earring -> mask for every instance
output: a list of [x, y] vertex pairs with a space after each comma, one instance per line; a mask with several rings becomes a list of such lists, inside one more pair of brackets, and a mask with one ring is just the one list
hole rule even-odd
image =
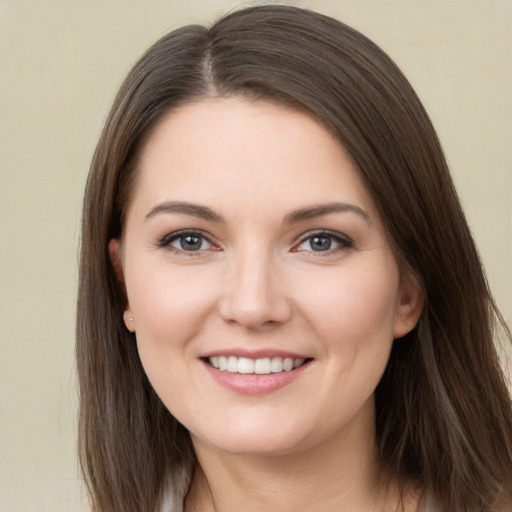
[[134, 319], [133, 315], [130, 310], [125, 310], [123, 314], [123, 319], [125, 326], [129, 332], [133, 333], [134, 331]]

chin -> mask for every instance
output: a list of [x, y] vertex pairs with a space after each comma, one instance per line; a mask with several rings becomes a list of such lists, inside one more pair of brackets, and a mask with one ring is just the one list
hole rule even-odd
[[210, 430], [206, 436], [197, 436], [192, 433], [192, 439], [195, 447], [198, 442], [202, 446], [206, 445], [216, 450], [234, 455], [247, 456], [274, 456], [287, 454], [304, 449], [308, 444], [306, 439], [300, 433], [291, 431], [291, 429], [279, 429], [269, 426], [264, 428], [245, 430], [225, 429], [217, 436]]

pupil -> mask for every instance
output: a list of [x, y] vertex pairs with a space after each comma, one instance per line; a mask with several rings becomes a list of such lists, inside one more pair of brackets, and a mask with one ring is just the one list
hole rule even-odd
[[329, 237], [319, 236], [315, 236], [317, 237], [313, 237], [310, 243], [312, 249], [316, 251], [324, 251], [328, 250], [331, 246], [331, 240]]
[[182, 249], [187, 250], [199, 250], [201, 246], [201, 238], [197, 236], [192, 235], [188, 235], [180, 238], [180, 244]]

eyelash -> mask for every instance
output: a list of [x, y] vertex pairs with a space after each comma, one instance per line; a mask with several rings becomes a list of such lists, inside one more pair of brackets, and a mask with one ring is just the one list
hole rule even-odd
[[[306, 252], [315, 254], [320, 256], [329, 255], [353, 247], [353, 241], [348, 237], [335, 232], [323, 230], [306, 233], [300, 237], [299, 241], [291, 250], [291, 252]], [[164, 237], [156, 244], [161, 248], [165, 248], [177, 253], [189, 256], [197, 256], [206, 250], [220, 250], [203, 231], [192, 230], [182, 230], [168, 234]], [[172, 243], [186, 237], [195, 237], [201, 239], [201, 246], [204, 241], [211, 245], [206, 249], [188, 250], [172, 246]], [[310, 240], [310, 248], [311, 246], [311, 241], [316, 238], [319, 239], [321, 238], [330, 240], [329, 247], [324, 250], [316, 251], [312, 250], [300, 249], [301, 245]], [[332, 240], [339, 246], [332, 248], [330, 247]]]
[[[296, 244], [292, 250], [292, 252], [305, 252], [314, 253], [315, 255], [322, 256], [332, 255], [334, 253], [354, 247], [353, 246], [353, 241], [348, 237], [339, 233], [333, 232], [326, 230], [320, 230], [322, 231], [309, 232], [301, 236], [298, 244]], [[310, 247], [311, 245], [311, 241], [316, 238], [321, 238], [328, 239], [338, 244], [338, 246], [333, 248], [329, 247], [325, 250], [317, 251], [300, 249], [299, 247], [310, 239]]]
[[158, 247], [167, 249], [177, 253], [189, 256], [197, 256], [207, 249], [189, 250], [185, 250], [172, 246], [172, 243], [186, 237], [195, 237], [207, 242], [211, 246], [208, 249], [219, 250], [205, 233], [195, 230], [182, 230], [170, 233], [162, 238], [158, 243]]

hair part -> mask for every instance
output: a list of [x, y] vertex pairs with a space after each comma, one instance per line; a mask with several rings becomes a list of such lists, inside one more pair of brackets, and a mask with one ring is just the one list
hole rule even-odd
[[192, 471], [196, 461], [188, 432], [167, 410], [149, 384], [138, 355], [134, 336], [125, 329], [122, 319], [126, 301], [109, 260], [108, 242], [121, 236], [127, 208], [137, 181], [139, 159], [145, 144], [161, 117], [178, 106], [205, 98], [240, 96], [256, 100], [271, 100], [313, 116], [332, 132], [347, 150], [380, 211], [399, 264], [417, 277], [424, 291], [426, 303], [418, 327], [395, 343], [387, 368], [376, 391], [377, 439], [381, 460], [403, 484], [431, 494], [443, 512], [505, 510], [512, 490], [512, 411], [510, 398], [493, 341], [493, 329], [500, 317], [490, 295], [479, 258], [458, 199], [436, 133], [415, 92], [390, 58], [366, 37], [338, 21], [310, 11], [285, 6], [260, 6], [233, 12], [210, 27], [190, 26], [170, 32], [149, 49], [129, 73], [113, 104], [93, 159], [84, 198], [77, 321], [77, 359], [80, 390], [80, 459], [95, 512], [153, 512], [160, 501], [168, 475]]

